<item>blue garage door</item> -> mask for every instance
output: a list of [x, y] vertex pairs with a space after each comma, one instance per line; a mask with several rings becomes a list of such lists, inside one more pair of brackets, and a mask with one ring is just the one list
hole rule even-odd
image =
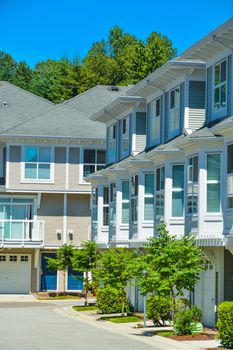
[[41, 263], [41, 289], [42, 291], [51, 290], [57, 290], [57, 271], [51, 271], [47, 266], [47, 261], [46, 257], [48, 257], [55, 258], [56, 254], [54, 253], [44, 253], [42, 254]]
[[[67, 289], [70, 290], [83, 290], [83, 273], [81, 272], [76, 271], [71, 268], [73, 267], [69, 267], [68, 270], [68, 284]], [[78, 279], [76, 278], [79, 277]]]

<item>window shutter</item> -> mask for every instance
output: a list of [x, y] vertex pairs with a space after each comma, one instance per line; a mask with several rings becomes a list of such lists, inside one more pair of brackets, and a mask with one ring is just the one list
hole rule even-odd
[[211, 121], [212, 103], [212, 87], [213, 89], [212, 82], [212, 67], [209, 67], [207, 70], [207, 92], [206, 109], [206, 121], [207, 123]]
[[169, 123], [169, 93], [168, 91], [165, 95], [165, 128], [164, 133], [165, 141], [169, 140], [168, 139]]
[[180, 131], [182, 134], [184, 127], [184, 84], [183, 82], [180, 86]]
[[109, 142], [110, 132], [109, 127], [107, 127], [106, 132], [106, 140], [107, 138], [106, 147], [106, 162], [108, 165], [109, 161]]
[[228, 69], [227, 86], [227, 116], [231, 116], [232, 114], [232, 56], [231, 54], [228, 58]]
[[151, 143], [151, 120], [150, 113], [151, 109], [150, 107], [150, 103], [148, 103], [147, 106], [146, 124], [146, 135], [147, 133], [146, 147], [150, 147]]

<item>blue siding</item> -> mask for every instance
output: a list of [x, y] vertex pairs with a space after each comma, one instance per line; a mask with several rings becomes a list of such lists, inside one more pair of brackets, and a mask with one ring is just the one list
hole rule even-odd
[[55, 258], [56, 254], [54, 253], [43, 253], [41, 257], [41, 268], [42, 272], [41, 277], [41, 289], [42, 291], [51, 290], [57, 290], [57, 271], [51, 271], [47, 266], [47, 261], [46, 257]]

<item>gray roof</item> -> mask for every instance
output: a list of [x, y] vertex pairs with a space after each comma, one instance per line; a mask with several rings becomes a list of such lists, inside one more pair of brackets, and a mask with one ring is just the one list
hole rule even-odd
[[[105, 127], [102, 123], [91, 121], [88, 117], [77, 111], [63, 104], [56, 105], [42, 98], [30, 93], [11, 84], [6, 82], [0, 82], [0, 136], [7, 136], [11, 135], [14, 136], [57, 137], [78, 138], [85, 139], [89, 138], [98, 139], [105, 139], [106, 133]], [[5, 101], [7, 104], [3, 105]]]
[[71, 107], [81, 112], [90, 118], [94, 114], [98, 111], [102, 109], [109, 104], [118, 97], [124, 95], [133, 85], [127, 86], [117, 86], [115, 91], [111, 86], [105, 85], [97, 85], [91, 89], [71, 99], [64, 102], [63, 104], [67, 106]]

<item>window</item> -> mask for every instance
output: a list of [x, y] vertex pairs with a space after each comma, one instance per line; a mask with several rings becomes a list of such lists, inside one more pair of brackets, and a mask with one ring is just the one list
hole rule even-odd
[[221, 164], [220, 154], [208, 154], [207, 157], [207, 212], [210, 213], [220, 212], [220, 162]]
[[144, 177], [144, 220], [146, 220], [150, 221], [154, 220], [154, 174], [145, 174]]
[[122, 223], [125, 224], [129, 224], [129, 200], [130, 198], [129, 193], [130, 195], [129, 186], [129, 180], [123, 180], [122, 183]]
[[109, 221], [109, 225], [114, 226], [115, 226], [116, 222], [116, 195], [117, 191], [116, 190], [116, 186], [115, 182], [110, 184], [110, 199], [109, 206], [110, 210]]
[[84, 149], [84, 153], [83, 166], [84, 170], [83, 172], [83, 176], [85, 177], [95, 172], [104, 168], [105, 164], [105, 150], [88, 149]]
[[172, 216], [175, 217], [183, 217], [184, 213], [184, 166], [182, 165], [173, 165], [172, 170]]
[[24, 179], [26, 180], [49, 181], [51, 180], [51, 148], [47, 147], [25, 147], [24, 154], [24, 161], [25, 159], [24, 168]]
[[97, 219], [98, 207], [98, 188], [93, 188], [92, 197], [92, 229], [95, 230], [97, 229], [97, 223], [98, 223]]
[[138, 216], [138, 175], [135, 175], [131, 177], [131, 189], [130, 193], [131, 199], [131, 203], [130, 208], [131, 206], [130, 215], [130, 221], [133, 222], [137, 222]]
[[232, 209], [233, 207], [233, 144], [232, 144], [227, 147], [227, 207], [228, 209]]
[[188, 163], [187, 175], [188, 179], [187, 208], [187, 213], [188, 215], [197, 214], [198, 208], [198, 156], [194, 156], [196, 157], [189, 158]]
[[114, 124], [109, 127], [109, 157], [108, 157], [110, 162], [114, 162], [116, 159], [116, 124]]
[[177, 134], [180, 130], [180, 88], [179, 86], [174, 89], [175, 90], [170, 91], [169, 97], [170, 95], [169, 104], [169, 136], [172, 137], [177, 135]]
[[150, 141], [152, 145], [159, 144], [160, 142], [160, 132], [161, 114], [161, 98], [157, 98], [159, 99], [153, 100], [150, 104], [150, 115], [151, 133], [151, 139]]
[[20, 256], [20, 261], [23, 262], [28, 262], [28, 256], [24, 255], [26, 256], [21, 255], [23, 256]]
[[155, 213], [156, 219], [159, 219], [164, 216], [164, 198], [165, 180], [165, 168], [163, 167], [161, 167], [156, 169], [156, 178], [155, 197]]
[[129, 151], [129, 117], [125, 117], [121, 122], [122, 122], [122, 146], [121, 144], [122, 153], [123, 155]]
[[0, 261], [2, 262], [6, 262], [6, 256], [4, 255], [0, 255]]
[[221, 109], [226, 108], [226, 98], [227, 86], [226, 82], [227, 76], [227, 64], [226, 60], [224, 60], [214, 66], [214, 110], [215, 112], [220, 110]]
[[10, 255], [9, 260], [11, 262], [17, 262], [17, 256], [15, 255]]
[[107, 187], [103, 187], [103, 226], [108, 226], [109, 224], [109, 187], [105, 186]]

